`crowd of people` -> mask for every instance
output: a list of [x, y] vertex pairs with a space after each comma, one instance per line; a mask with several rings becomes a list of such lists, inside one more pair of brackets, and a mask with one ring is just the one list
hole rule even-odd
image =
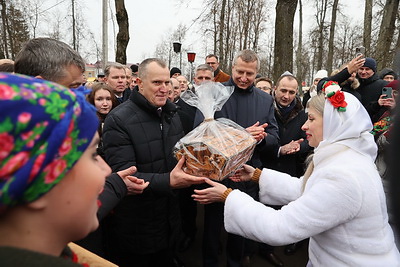
[[[330, 74], [324, 69], [315, 73], [312, 87], [302, 96], [299, 81], [290, 71], [284, 72], [276, 82], [260, 74], [260, 59], [254, 51], [244, 49], [235, 55], [230, 72], [221, 70], [218, 55], [206, 55], [204, 64], [197, 65], [192, 82], [176, 67], [171, 68], [161, 59], [149, 58], [136, 65], [127, 66], [119, 63], [109, 63], [94, 82], [87, 83], [84, 77], [85, 63], [81, 56], [65, 43], [49, 38], [35, 38], [25, 44], [14, 60], [0, 60], [0, 266], [89, 266], [97, 260], [101, 266], [187, 266], [178, 256], [193, 246], [195, 239], [202, 239], [201, 260], [204, 267], [220, 266], [220, 250], [225, 249], [227, 267], [249, 266], [256, 252], [274, 266], [284, 266], [284, 262], [275, 252], [275, 246], [285, 246], [285, 254], [292, 255], [303, 243], [308, 243], [309, 266], [400, 266], [400, 255], [396, 244], [399, 240], [396, 232], [398, 224], [386, 199], [390, 199], [392, 192], [387, 173], [386, 152], [391, 145], [399, 83], [397, 73], [387, 67], [378, 73], [376, 60], [359, 55]], [[205, 115], [180, 97], [184, 91], [195, 93], [208, 83], [219, 83], [232, 89], [232, 93], [213, 117], [231, 119], [256, 140], [254, 152], [246, 164], [221, 181], [185, 173], [185, 158], [177, 160], [172, 151], [176, 143], [203, 122]], [[198, 204], [204, 204], [204, 236], [199, 236], [196, 221]], [[221, 231], [227, 231], [226, 244], [222, 244]]]

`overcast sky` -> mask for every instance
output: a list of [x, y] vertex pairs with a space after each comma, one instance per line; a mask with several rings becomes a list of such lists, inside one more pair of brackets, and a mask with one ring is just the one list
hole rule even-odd
[[[182, 45], [187, 50], [192, 50], [197, 53], [196, 62], [203, 62], [206, 51], [203, 42], [203, 37], [199, 33], [198, 25], [193, 25], [192, 21], [200, 14], [203, 2], [202, 0], [126, 0], [125, 3], [129, 18], [130, 39], [127, 51], [127, 62], [132, 63], [141, 62], [144, 58], [152, 56], [157, 46], [166, 36], [174, 31], [179, 23], [185, 24], [189, 28], [185, 40]], [[102, 0], [77, 0], [82, 9], [87, 23], [93, 33], [99, 44], [101, 44], [102, 24]], [[343, 7], [342, 11], [352, 17], [354, 22], [357, 18], [362, 19], [364, 8], [364, 0], [349, 0], [345, 1], [341, 0], [340, 2]], [[115, 57], [113, 45], [114, 34], [112, 21], [109, 14], [109, 60], [112, 61]], [[55, 9], [67, 4], [70, 0], [45, 0], [46, 5], [50, 7], [58, 3], [60, 3]], [[304, 13], [305, 29], [308, 21], [314, 21], [313, 13], [306, 5]], [[275, 7], [276, 0], [269, 8], [269, 16], [274, 17]], [[313, 1], [303, 1], [303, 5], [309, 4]], [[109, 1], [114, 9], [114, 0]], [[117, 30], [117, 24], [114, 18], [114, 22]], [[268, 25], [270, 28], [274, 25]]]

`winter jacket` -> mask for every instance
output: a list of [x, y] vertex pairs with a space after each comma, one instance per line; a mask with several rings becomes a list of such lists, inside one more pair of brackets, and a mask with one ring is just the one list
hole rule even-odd
[[214, 72], [214, 81], [217, 82], [221, 82], [221, 83], [229, 81], [230, 77], [230, 75], [229, 75], [221, 70], [221, 69], [218, 68], [217, 71]]
[[322, 89], [323, 84], [327, 81], [334, 81], [338, 83], [342, 89], [342, 91], [344, 91], [353, 94], [358, 100], [362, 101], [362, 98], [360, 93], [357, 88], [353, 88], [351, 83], [347, 80], [351, 77], [351, 75], [348, 71], [347, 67], [343, 69], [343, 70], [332, 76], [324, 78], [320, 80], [317, 87], [317, 91], [321, 91]]
[[275, 101], [275, 117], [277, 121], [279, 130], [279, 140], [280, 146], [282, 146], [302, 138], [304, 139], [300, 146], [300, 151], [294, 154], [284, 155], [280, 155], [278, 158], [274, 157], [263, 160], [263, 166], [268, 168], [287, 173], [293, 176], [300, 176], [304, 174], [305, 169], [304, 162], [311, 148], [308, 144], [305, 132], [301, 128], [308, 118], [304, 110], [301, 101], [297, 97], [295, 106], [291, 112], [285, 117], [283, 117]]
[[367, 79], [364, 79], [358, 78], [360, 82], [360, 86], [357, 91], [361, 94], [361, 101], [363, 105], [366, 109], [370, 115], [371, 118], [374, 114], [375, 116], [372, 106], [377, 102], [379, 98], [382, 93], [382, 88], [389, 83], [389, 82], [379, 79], [378, 75], [374, 73], [374, 75]]
[[342, 145], [332, 145], [314, 155], [314, 170], [307, 183], [303, 194], [302, 192], [303, 180], [286, 174], [268, 169], [263, 170], [259, 181], [260, 191], [260, 201], [265, 204], [280, 205], [288, 204], [279, 211], [268, 207], [260, 209], [260, 205], [244, 193], [235, 190], [229, 194], [225, 203], [225, 227], [228, 232], [237, 234], [276, 246], [293, 243], [310, 237], [309, 248], [309, 255], [312, 266], [400, 266], [400, 255], [394, 243], [392, 230], [389, 225], [384, 194], [380, 177], [371, 159], [357, 152]]
[[145, 254], [157, 252], [172, 247], [176, 241], [176, 231], [179, 226], [179, 215], [176, 195], [170, 187], [170, 172], [176, 164], [172, 151], [175, 144], [183, 135], [182, 125], [176, 112], [177, 106], [169, 101], [162, 107], [161, 118], [157, 112], [157, 108], [149, 103], [144, 96], [134, 89], [131, 94], [129, 100], [120, 105], [107, 116], [103, 131], [103, 141], [106, 160], [114, 172], [125, 169], [131, 166], [137, 166], [135, 176], [151, 183], [142, 194], [125, 196], [116, 207], [110, 221], [110, 234], [112, 241], [113, 249]]

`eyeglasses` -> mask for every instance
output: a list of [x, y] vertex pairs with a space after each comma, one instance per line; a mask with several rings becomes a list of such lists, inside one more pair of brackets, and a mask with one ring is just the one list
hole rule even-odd
[[269, 91], [273, 88], [266, 86], [263, 86], [261, 87], [258, 88], [264, 91]]

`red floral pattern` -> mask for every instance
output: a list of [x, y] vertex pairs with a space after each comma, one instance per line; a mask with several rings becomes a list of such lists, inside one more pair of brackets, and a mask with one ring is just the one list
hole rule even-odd
[[14, 147], [14, 137], [10, 135], [7, 133], [0, 133], [0, 149], [1, 147], [0, 154], [0, 161], [1, 161], [6, 158], [13, 149]]

